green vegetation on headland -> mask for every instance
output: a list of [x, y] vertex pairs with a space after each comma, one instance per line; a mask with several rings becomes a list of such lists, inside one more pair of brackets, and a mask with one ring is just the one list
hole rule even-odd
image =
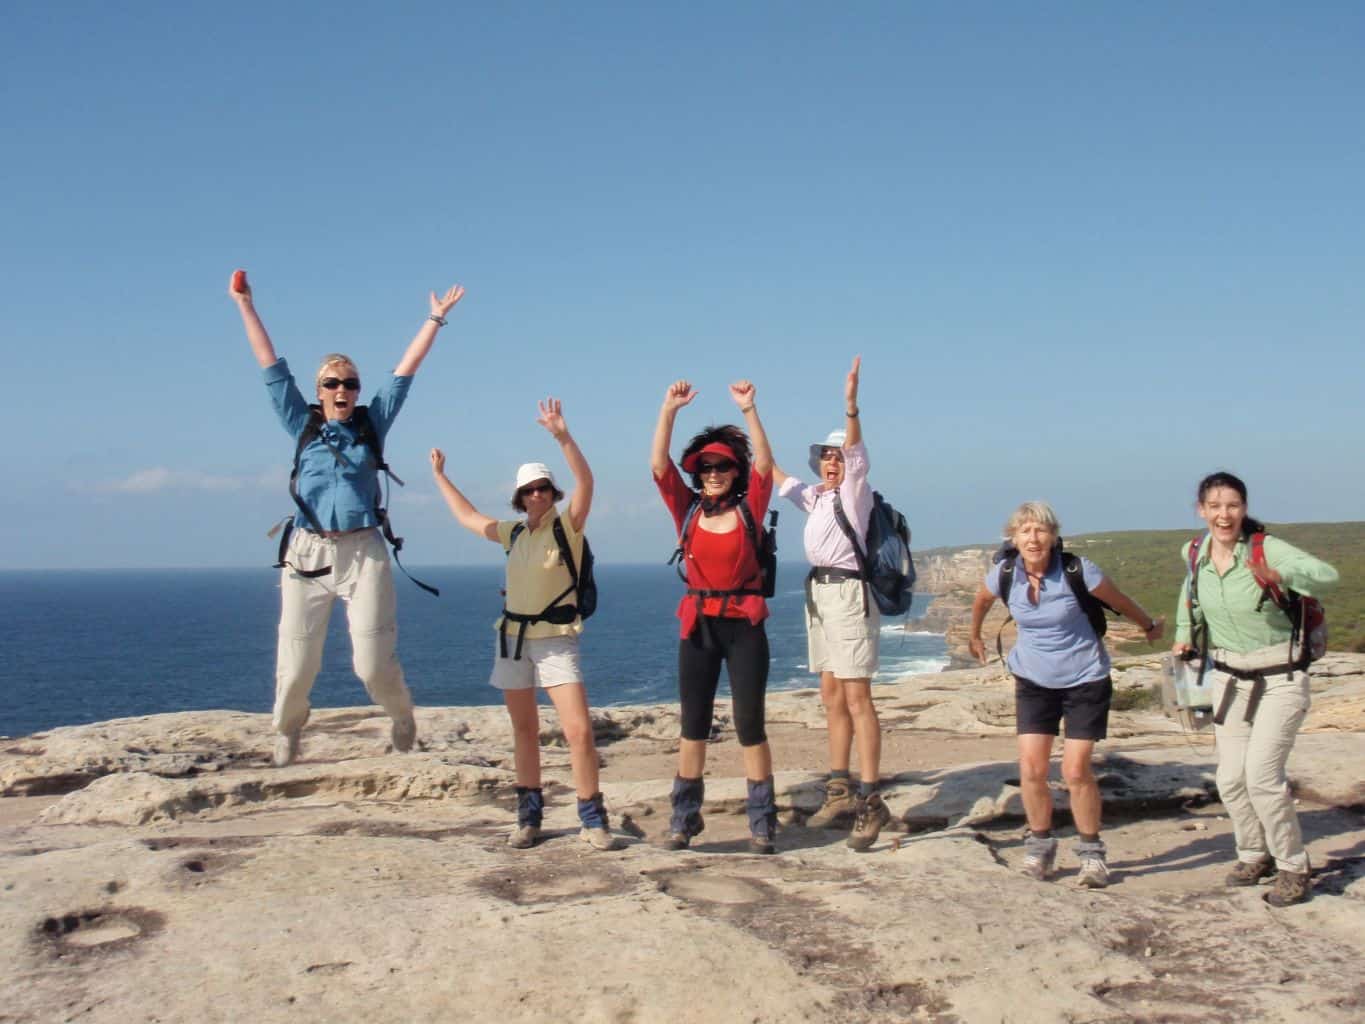
[[[1177, 601], [1186, 569], [1179, 552], [1184, 543], [1203, 532], [1193, 526], [1185, 530], [1123, 531], [1089, 534], [1065, 538], [1066, 547], [1091, 559], [1123, 590], [1153, 615], [1164, 615], [1167, 620], [1167, 637], [1155, 646], [1139, 643], [1125, 649], [1135, 653], [1169, 649], [1174, 627]], [[1365, 652], [1365, 521], [1333, 523], [1267, 524], [1268, 532], [1333, 565], [1340, 572], [1340, 583], [1322, 596], [1327, 615], [1330, 650]], [[971, 547], [992, 547], [996, 545], [969, 545], [950, 549], [935, 549], [934, 554], [948, 554]]]

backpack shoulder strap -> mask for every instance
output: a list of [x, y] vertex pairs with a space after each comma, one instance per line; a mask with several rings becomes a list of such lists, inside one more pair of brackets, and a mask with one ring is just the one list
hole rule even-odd
[[552, 531], [564, 563], [571, 577], [573, 588], [576, 592], [579, 588], [579, 575], [569, 542], [560, 517], [556, 516], [552, 524]]
[[1064, 551], [1060, 552], [1064, 578], [1098, 636], [1102, 636], [1106, 629], [1104, 609], [1109, 606], [1091, 593], [1085, 581], [1083, 567], [1080, 557], [1071, 552]]
[[1250, 553], [1248, 564], [1262, 590], [1262, 597], [1258, 607], [1268, 598], [1284, 611], [1289, 612], [1294, 599], [1282, 590], [1279, 585], [1265, 580], [1261, 570], [1269, 568], [1264, 547], [1266, 535], [1263, 531], [1252, 534], [1249, 539]]
[[998, 583], [1000, 592], [999, 597], [1009, 615], [1009, 595], [1014, 580], [1017, 555], [1011, 554], [1002, 559], [1000, 563], [1000, 570]]
[[520, 521], [514, 524], [510, 533], [508, 543], [508, 548], [506, 553], [509, 557], [511, 549], [515, 544], [518, 538], [526, 529], [526, 525], [524, 521]]
[[[290, 495], [312, 529], [319, 533], [324, 532], [321, 524], [313, 510], [304, 500], [298, 490], [298, 481], [303, 451], [314, 440], [322, 436], [322, 429], [325, 421], [320, 405], [310, 405], [308, 421], [299, 435], [296, 446], [289, 484]], [[332, 445], [328, 444], [329, 449], [337, 460], [341, 460], [341, 456]]]

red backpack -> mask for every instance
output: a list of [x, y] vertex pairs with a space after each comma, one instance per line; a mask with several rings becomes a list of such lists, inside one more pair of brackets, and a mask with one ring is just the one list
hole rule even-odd
[[[1327, 653], [1327, 627], [1324, 607], [1318, 599], [1268, 581], [1264, 578], [1263, 570], [1269, 568], [1264, 549], [1265, 532], [1258, 532], [1249, 536], [1250, 554], [1247, 564], [1263, 590], [1256, 608], [1260, 611], [1268, 597], [1287, 615], [1292, 627], [1290, 646], [1290, 664], [1301, 671]], [[1193, 629], [1193, 613], [1198, 604], [1197, 591], [1197, 569], [1203, 537], [1198, 535], [1191, 542], [1189, 556], [1189, 580], [1187, 603]]]

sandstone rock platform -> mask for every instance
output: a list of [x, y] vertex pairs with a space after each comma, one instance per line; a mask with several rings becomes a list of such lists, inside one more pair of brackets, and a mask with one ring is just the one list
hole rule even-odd
[[[504, 845], [512, 814], [510, 734], [501, 708], [420, 708], [418, 750], [402, 756], [386, 750], [387, 720], [366, 707], [315, 711], [298, 764], [273, 770], [266, 718], [224, 710], [125, 719], [0, 742], [0, 1021], [543, 1021], [1361, 1021], [1365, 1012], [1365, 656], [1329, 655], [1315, 676], [1315, 705], [1289, 765], [1316, 875], [1314, 900], [1283, 911], [1266, 906], [1258, 891], [1221, 886], [1232, 855], [1230, 828], [1217, 803], [1211, 737], [1186, 735], [1154, 708], [1117, 712], [1098, 760], [1114, 884], [1100, 892], [1079, 889], [1065, 837], [1058, 879], [1039, 884], [1016, 873], [1022, 845], [1010, 692], [997, 667], [912, 677], [875, 690], [885, 732], [886, 799], [899, 818], [864, 855], [845, 848], [845, 833], [801, 824], [819, 802], [826, 738], [815, 691], [771, 695], [768, 708], [783, 825], [776, 857], [748, 853], [738, 752], [723, 714], [708, 763], [706, 829], [693, 850], [668, 854], [650, 842], [664, 830], [678, 726], [669, 706], [594, 710], [605, 796], [627, 848], [599, 854], [578, 839], [566, 750], [549, 709], [542, 715], [548, 838], [527, 852]], [[1115, 672], [1118, 690], [1143, 691], [1155, 680], [1155, 659], [1136, 659]]]

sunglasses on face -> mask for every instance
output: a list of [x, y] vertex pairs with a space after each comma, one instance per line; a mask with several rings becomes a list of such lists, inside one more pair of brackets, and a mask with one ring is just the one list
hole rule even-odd
[[842, 462], [843, 458], [842, 451], [836, 448], [829, 447], [822, 449], [820, 455], [821, 461], [834, 460]]
[[542, 492], [553, 492], [554, 488], [553, 485], [547, 482], [541, 482], [527, 485], [519, 489], [518, 494], [523, 497]]
[[730, 460], [723, 460], [716, 462], [703, 462], [699, 464], [698, 471], [699, 475], [718, 474], [723, 474], [731, 472], [737, 468], [737, 463]]
[[358, 391], [360, 387], [360, 382], [358, 378], [350, 377], [342, 379], [334, 377], [325, 377], [319, 383], [320, 387], [329, 391], [337, 389], [339, 387], [349, 391]]

